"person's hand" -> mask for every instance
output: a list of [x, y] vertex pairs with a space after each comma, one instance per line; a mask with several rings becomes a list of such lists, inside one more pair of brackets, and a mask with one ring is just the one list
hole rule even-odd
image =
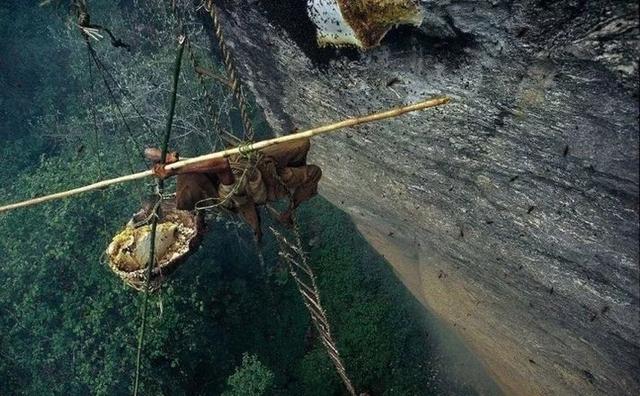
[[152, 171], [154, 175], [155, 176], [162, 180], [163, 180], [169, 177], [173, 176], [173, 172], [170, 170], [166, 169], [164, 164], [161, 164], [157, 163], [152, 166]]

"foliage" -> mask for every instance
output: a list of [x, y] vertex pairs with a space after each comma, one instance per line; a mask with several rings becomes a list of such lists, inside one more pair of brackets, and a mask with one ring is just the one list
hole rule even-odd
[[227, 383], [230, 389], [224, 392], [222, 396], [260, 396], [265, 394], [272, 387], [274, 376], [272, 372], [258, 360], [256, 355], [243, 354], [241, 367], [237, 368], [234, 374], [228, 378]]

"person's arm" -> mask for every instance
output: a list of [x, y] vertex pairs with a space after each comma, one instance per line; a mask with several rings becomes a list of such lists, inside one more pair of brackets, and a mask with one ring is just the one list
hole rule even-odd
[[[173, 174], [194, 173], [214, 173], [219, 176], [229, 174], [232, 176], [231, 169], [230, 165], [227, 158], [221, 158], [217, 159], [213, 159], [189, 165], [183, 167], [170, 172], [176, 172]], [[223, 181], [224, 184], [233, 184], [233, 178], [230, 183], [226, 183]]]
[[145, 151], [145, 157], [154, 163], [152, 169], [156, 176], [163, 179], [179, 174], [194, 173], [201, 173], [205, 174], [215, 173], [223, 184], [229, 185], [234, 183], [235, 180], [229, 163], [227, 158], [215, 159], [185, 166], [175, 170], [167, 170], [164, 165], [173, 163], [179, 161], [179, 156], [176, 151], [167, 153], [165, 164], [160, 164], [161, 152], [159, 148], [147, 148]]

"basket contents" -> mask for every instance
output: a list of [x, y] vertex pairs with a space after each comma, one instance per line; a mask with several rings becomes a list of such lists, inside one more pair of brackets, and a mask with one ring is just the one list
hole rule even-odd
[[[186, 211], [182, 211], [171, 208], [164, 211], [156, 230], [155, 245], [155, 265], [152, 271], [151, 280], [151, 290], [159, 288], [161, 276], [167, 275], [181, 264], [198, 245], [203, 229], [202, 221], [198, 216]], [[137, 226], [129, 224], [113, 238], [106, 251], [109, 266], [124, 282], [141, 291], [144, 284], [146, 269], [150, 258], [151, 226], [147, 224]]]

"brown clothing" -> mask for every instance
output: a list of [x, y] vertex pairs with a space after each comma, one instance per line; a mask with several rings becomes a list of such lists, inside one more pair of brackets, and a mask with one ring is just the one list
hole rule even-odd
[[217, 185], [219, 184], [218, 177], [214, 174], [194, 173], [186, 173], [177, 175], [176, 186], [176, 205], [179, 210], [194, 210], [199, 202], [204, 202], [209, 199], [218, 199]]
[[[260, 151], [262, 157], [256, 165], [256, 173], [249, 175], [248, 183], [252, 188], [247, 188], [243, 185], [236, 189], [236, 194], [224, 205], [233, 211], [238, 212], [252, 227], [258, 236], [260, 233], [260, 220], [255, 206], [276, 201], [282, 198], [290, 197], [290, 204], [286, 216], [301, 203], [317, 194], [317, 186], [322, 174], [321, 169], [314, 165], [306, 165], [306, 157], [311, 145], [308, 138], [284, 143], [268, 147]], [[177, 176], [176, 202], [178, 209], [191, 210], [212, 205], [221, 201], [221, 191], [227, 193], [232, 190], [232, 186], [221, 185], [217, 173], [184, 173]], [[239, 158], [230, 158], [231, 162], [239, 161]], [[259, 184], [262, 189], [256, 187], [252, 182]], [[236, 182], [239, 182], [239, 176], [236, 176]]]
[[[287, 197], [290, 193], [294, 196], [295, 208], [304, 200], [309, 199], [317, 193], [317, 186], [322, 174], [321, 169], [314, 165], [306, 165], [306, 158], [311, 145], [309, 139], [302, 139], [265, 148], [262, 152], [264, 159], [256, 166], [260, 171], [267, 190], [268, 201], [273, 201]], [[296, 195], [302, 199], [295, 200]]]

